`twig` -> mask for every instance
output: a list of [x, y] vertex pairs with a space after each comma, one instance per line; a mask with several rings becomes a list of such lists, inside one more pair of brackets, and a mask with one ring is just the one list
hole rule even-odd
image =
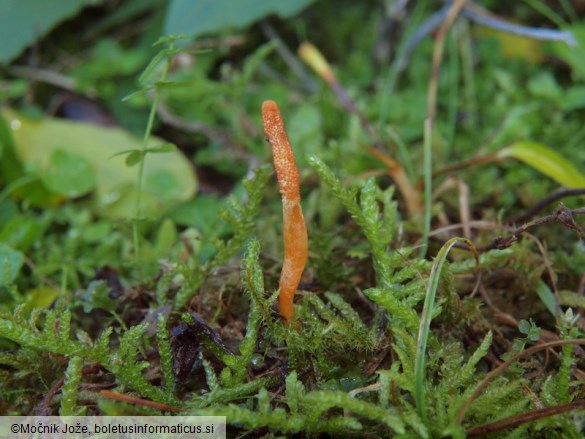
[[422, 212], [422, 207], [420, 200], [419, 192], [413, 187], [405, 171], [405, 168], [397, 161], [393, 159], [379, 150], [369, 146], [367, 149], [369, 153], [385, 164], [388, 168], [388, 172], [393, 179], [403, 196], [409, 214]]
[[533, 421], [579, 409], [585, 409], [585, 400], [577, 400], [570, 403], [544, 408], [512, 416], [487, 424], [472, 428], [466, 432], [467, 437], [476, 437], [486, 435], [498, 431], [517, 427], [525, 423]]
[[[469, 186], [464, 181], [457, 177], [449, 177], [434, 191], [432, 201], [437, 200], [441, 194], [451, 189], [458, 189], [459, 207], [459, 213], [461, 221], [460, 225], [462, 225], [463, 235], [466, 238], [471, 239], [471, 215], [469, 199]], [[431, 233], [429, 233], [430, 238]]]
[[397, 61], [398, 69], [401, 71], [407, 67], [411, 56], [414, 51], [424, 38], [431, 34], [443, 21], [447, 15], [451, 5], [447, 4], [433, 14], [419, 26], [417, 30], [411, 36], [406, 44], [403, 56]]
[[[59, 88], [71, 91], [76, 91], [77, 86], [77, 82], [75, 78], [67, 76], [52, 70], [36, 68], [25, 66], [11, 66], [7, 69], [7, 73], [20, 77], [22, 77], [52, 85]], [[86, 95], [94, 97], [98, 94], [94, 91], [86, 92]]]
[[381, 151], [386, 149], [380, 140], [377, 131], [359, 108], [355, 104], [348, 94], [343, 86], [338, 80], [327, 61], [316, 47], [312, 43], [306, 42], [299, 47], [298, 52], [300, 57], [315, 70], [318, 75], [322, 77], [335, 94], [337, 98], [347, 111], [357, 116], [363, 129], [372, 140], [375, 148]]
[[552, 41], [560, 41], [565, 43], [570, 46], [576, 46], [577, 42], [574, 36], [571, 32], [552, 29], [546, 29], [523, 26], [510, 23], [468, 0], [461, 14], [479, 24], [493, 29], [499, 31], [517, 35], [537, 40]]
[[[516, 230], [513, 227], [502, 225], [498, 223], [490, 221], [482, 220], [476, 220], [468, 222], [470, 227], [476, 229], [502, 229], [510, 231]], [[456, 223], [434, 229], [430, 234], [430, 237], [434, 237], [439, 234], [463, 228], [463, 223]]]
[[41, 413], [37, 413], [37, 415], [42, 416], [50, 416], [51, 412], [50, 408], [50, 404], [53, 398], [59, 390], [63, 385], [65, 381], [65, 376], [63, 376], [53, 384], [53, 385], [49, 390], [43, 399], [40, 406], [39, 411]]
[[[502, 18], [475, 4], [467, 0], [464, 5], [461, 11], [461, 15], [478, 24], [499, 31], [513, 34], [533, 39], [549, 41], [560, 41], [565, 43], [570, 46], [575, 46], [577, 42], [572, 32], [552, 29], [546, 29], [523, 26], [510, 23]], [[421, 24], [417, 30], [408, 40], [404, 54], [398, 62], [400, 71], [406, 67], [412, 54], [421, 41], [435, 30], [446, 18], [453, 3], [452, 1], [445, 4], [442, 8], [429, 17], [426, 21]]]
[[318, 89], [316, 82], [310, 77], [303, 65], [289, 48], [284, 43], [274, 28], [268, 20], [262, 20], [260, 24], [261, 30], [268, 39], [277, 43], [276, 50], [286, 64], [302, 81], [307, 90], [312, 93], [315, 93]]
[[472, 394], [459, 410], [456, 416], [456, 422], [461, 424], [465, 414], [473, 402], [490, 383], [493, 379], [504, 371], [508, 367], [520, 358], [524, 357], [548, 348], [573, 344], [578, 345], [585, 345], [585, 339], [570, 339], [566, 340], [561, 340], [537, 345], [522, 351], [518, 353], [487, 374], [479, 385], [474, 390]]
[[230, 136], [227, 132], [200, 122], [187, 120], [172, 113], [168, 107], [161, 101], [158, 105], [157, 114], [161, 121], [175, 128], [191, 133], [197, 133], [202, 134], [211, 139], [225, 146], [232, 146], [234, 142], [232, 140]]
[[363, 129], [372, 141], [373, 147], [368, 149], [368, 152], [377, 158], [388, 166], [388, 172], [393, 179], [404, 198], [409, 215], [418, 213], [422, 210], [419, 193], [412, 185], [404, 168], [401, 164], [384, 153], [385, 147], [380, 138], [376, 129], [351, 99], [343, 87], [339, 82], [327, 61], [315, 46], [308, 42], [304, 42], [298, 50], [300, 56], [329, 86], [333, 90], [341, 104], [345, 107], [347, 111], [357, 116]]
[[159, 410], [173, 412], [184, 412], [189, 410], [187, 409], [183, 409], [152, 401], [123, 394], [108, 390], [100, 390], [100, 395], [107, 398], [131, 404], [148, 407], [154, 408]]
[[[558, 222], [577, 233], [581, 239], [585, 239], [585, 231], [581, 225], [574, 220], [574, 215], [585, 215], [585, 208], [570, 209], [560, 203], [554, 212], [546, 216], [534, 220], [512, 230], [511, 234], [505, 237], [501, 237], [494, 239], [492, 243], [477, 248], [480, 253], [495, 249], [501, 250], [508, 248], [524, 233], [530, 228], [535, 226], [554, 222]], [[462, 246], [456, 245], [457, 248], [467, 250], [467, 246]]]
[[[479, 156], [466, 160], [452, 164], [446, 166], [433, 172], [432, 176], [435, 177], [448, 173], [468, 168], [472, 166], [479, 165], [486, 163], [490, 163], [496, 161], [496, 154], [489, 154], [487, 155]], [[478, 149], [482, 148], [480, 146]]]
[[585, 188], [578, 189], [567, 189], [561, 190], [550, 195], [540, 201], [528, 210], [521, 214], [506, 220], [506, 223], [511, 224], [523, 222], [532, 217], [541, 210], [550, 204], [560, 199], [571, 196], [585, 195]]

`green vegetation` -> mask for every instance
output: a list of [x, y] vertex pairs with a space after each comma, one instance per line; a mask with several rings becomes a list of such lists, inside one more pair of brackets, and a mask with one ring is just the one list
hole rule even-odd
[[[22, 1], [0, 7], [0, 27], [15, 36], [0, 43], [0, 331], [0, 413], [71, 415], [185, 414], [226, 416], [233, 436], [274, 437], [280, 435], [382, 437], [583, 437], [585, 400], [585, 327], [581, 316], [585, 310], [585, 196], [585, 16], [577, 1], [507, 3], [486, 0], [484, 7], [523, 26], [524, 37], [482, 26], [461, 1], [367, 2], [320, 0], [292, 2], [205, 0], [103, 0], [87, 8], [83, 1], [59, 2], [48, 12]], [[302, 203], [309, 235], [309, 259], [295, 299], [296, 314], [290, 326], [284, 326], [277, 309], [283, 242], [280, 197], [262, 132], [261, 103], [270, 98], [280, 105], [301, 176]], [[458, 7], [464, 8], [449, 27], [447, 15]], [[297, 57], [296, 48], [308, 40], [307, 52]], [[433, 16], [440, 19], [422, 35]]]

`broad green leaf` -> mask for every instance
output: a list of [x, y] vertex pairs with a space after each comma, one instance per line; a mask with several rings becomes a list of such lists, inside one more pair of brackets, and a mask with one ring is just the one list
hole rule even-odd
[[55, 149], [52, 153], [49, 159], [49, 164], [45, 171], [41, 176], [41, 179], [47, 188], [57, 193], [65, 195], [68, 197], [77, 197], [85, 194], [92, 190], [95, 184], [95, 177], [89, 163], [83, 156], [67, 151], [59, 149]]
[[78, 13], [89, 1], [86, 0], [49, 1], [29, 0], [1, 0], [0, 5], [0, 27], [4, 36], [0, 40], [0, 63], [5, 63], [17, 56], [27, 47], [51, 30], [54, 26]]
[[24, 262], [24, 256], [21, 252], [17, 251], [5, 244], [0, 244], [0, 286], [5, 285], [13, 281], [18, 274]]
[[195, 36], [205, 33], [216, 32], [229, 28], [243, 28], [270, 14], [276, 14], [283, 18], [291, 17], [316, 0], [282, 0], [278, 1], [266, 0], [171, 0], [167, 13], [164, 28], [164, 34], [187, 34]]
[[[27, 118], [5, 108], [2, 113], [11, 129], [17, 156], [27, 169], [36, 169], [41, 175], [50, 168], [52, 154], [58, 150], [81, 157], [87, 162], [95, 177], [95, 189], [93, 193], [93, 205], [97, 214], [111, 218], [133, 218], [137, 179], [137, 170], [126, 166], [124, 158], [112, 156], [123, 151], [142, 149], [142, 141], [122, 129], [58, 119], [47, 118], [35, 120]], [[196, 178], [191, 165], [181, 152], [176, 150], [154, 157], [146, 154], [143, 183], [141, 211], [143, 215], [159, 214], [179, 203], [188, 200], [194, 195], [197, 185]], [[165, 142], [161, 139], [152, 137], [146, 148], [156, 148]]]
[[60, 295], [60, 291], [57, 289], [49, 287], [39, 287], [34, 289], [27, 292], [26, 297], [27, 302], [26, 303], [27, 308], [31, 310], [35, 308], [45, 308], [50, 306]]
[[497, 158], [506, 158], [511, 157], [520, 160], [551, 178], [560, 184], [568, 188], [580, 188], [585, 187], [585, 176], [568, 161], [555, 151], [544, 145], [535, 142], [527, 141], [520, 141], [500, 150], [497, 154]]
[[37, 178], [27, 175], [22, 163], [19, 159], [16, 150], [16, 146], [12, 134], [13, 129], [0, 111], [0, 148], [2, 151], [2, 157], [0, 161], [0, 174], [4, 182], [8, 183], [3, 189], [0, 196], [16, 194], [34, 204], [46, 204], [55, 203], [59, 201], [61, 197], [51, 193]]

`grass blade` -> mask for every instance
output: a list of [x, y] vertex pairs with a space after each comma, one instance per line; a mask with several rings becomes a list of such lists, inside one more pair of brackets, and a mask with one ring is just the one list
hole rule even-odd
[[479, 255], [474, 245], [469, 240], [460, 237], [456, 237], [447, 241], [441, 248], [433, 264], [426, 293], [425, 300], [421, 317], [417, 341], [414, 376], [415, 376], [415, 402], [419, 416], [427, 423], [426, 406], [425, 381], [425, 356], [430, 330], [430, 325], [433, 313], [435, 300], [442, 269], [446, 261], [447, 256], [452, 247], [458, 243], [463, 243], [469, 246], [474, 255], [476, 262], [476, 267], [479, 267]]

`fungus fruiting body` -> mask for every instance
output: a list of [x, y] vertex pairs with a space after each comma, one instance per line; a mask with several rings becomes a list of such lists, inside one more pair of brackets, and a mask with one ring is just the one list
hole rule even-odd
[[288, 326], [294, 314], [293, 299], [306, 263], [308, 252], [308, 243], [306, 226], [300, 203], [299, 173], [295, 163], [294, 156], [285, 128], [283, 120], [278, 106], [274, 101], [268, 100], [263, 103], [262, 108], [263, 123], [265, 135], [272, 147], [274, 165], [282, 198], [283, 212], [284, 256], [282, 271], [279, 284], [279, 311]]

